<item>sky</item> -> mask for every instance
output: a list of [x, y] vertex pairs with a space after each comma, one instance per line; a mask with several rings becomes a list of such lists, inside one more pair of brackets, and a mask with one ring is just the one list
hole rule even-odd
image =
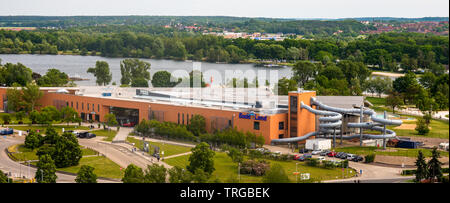
[[227, 16], [250, 17], [291, 18], [339, 18], [362, 17], [405, 17], [409, 18], [422, 17], [449, 17], [449, 0], [119, 0], [4, 0], [0, 0], [0, 16], [15, 15], [67, 16], [82, 15], [108, 16], [109, 15], [154, 15], [177, 16]]

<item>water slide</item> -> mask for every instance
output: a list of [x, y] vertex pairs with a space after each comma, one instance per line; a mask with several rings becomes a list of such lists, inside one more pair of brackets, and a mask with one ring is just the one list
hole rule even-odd
[[307, 139], [312, 136], [316, 136], [323, 135], [324, 138], [333, 138], [335, 142], [336, 133], [340, 133], [340, 128], [342, 124], [342, 114], [360, 114], [360, 116], [367, 115], [371, 118], [372, 122], [351, 123], [347, 123], [347, 127], [352, 128], [360, 128], [362, 133], [362, 129], [368, 129], [382, 132], [382, 134], [357, 134], [346, 136], [341, 136], [342, 139], [364, 138], [373, 139], [381, 139], [392, 138], [396, 136], [395, 132], [386, 128], [386, 125], [393, 125], [398, 126], [402, 124], [402, 120], [392, 120], [386, 119], [386, 115], [382, 118], [377, 117], [375, 112], [371, 109], [355, 108], [350, 109], [333, 107], [325, 105], [318, 101], [312, 96], [311, 101], [312, 105], [318, 106], [320, 110], [316, 110], [301, 102], [301, 107], [316, 115], [323, 115], [319, 119], [319, 131], [311, 132], [303, 136], [290, 138], [276, 139], [272, 140], [272, 144], [279, 143], [286, 143], [302, 141]]

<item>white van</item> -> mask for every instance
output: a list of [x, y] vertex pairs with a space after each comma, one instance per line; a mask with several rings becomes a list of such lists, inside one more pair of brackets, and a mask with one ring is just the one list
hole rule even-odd
[[354, 159], [356, 155], [352, 154], [347, 154], [347, 158], [345, 159], [349, 160], [353, 160]]

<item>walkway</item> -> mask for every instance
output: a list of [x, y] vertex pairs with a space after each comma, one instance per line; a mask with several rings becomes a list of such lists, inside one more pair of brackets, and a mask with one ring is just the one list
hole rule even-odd
[[126, 139], [129, 134], [133, 131], [133, 128], [129, 127], [120, 127], [119, 131], [117, 133], [112, 142], [115, 143], [122, 142], [126, 142]]
[[[0, 170], [6, 173], [10, 173], [14, 177], [21, 177], [25, 176], [28, 179], [35, 178], [36, 168], [27, 166], [14, 161], [9, 158], [4, 150], [10, 146], [23, 143], [23, 138], [19, 138], [7, 136], [6, 138], [0, 137]], [[74, 175], [70, 175], [56, 172], [57, 178], [56, 183], [74, 183], [76, 176]], [[96, 180], [101, 183], [116, 183], [116, 181], [112, 181], [101, 179]]]

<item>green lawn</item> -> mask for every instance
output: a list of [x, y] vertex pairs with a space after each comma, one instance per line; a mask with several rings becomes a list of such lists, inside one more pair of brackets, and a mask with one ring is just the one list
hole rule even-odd
[[117, 179], [121, 179], [124, 173], [120, 170], [120, 166], [107, 158], [102, 156], [96, 156], [92, 157], [84, 157], [80, 159], [79, 165], [65, 168], [57, 168], [57, 170], [62, 171], [74, 173], [77, 174], [82, 165], [86, 165], [91, 166], [95, 168], [94, 173], [99, 177], [103, 177]]
[[[82, 157], [80, 160], [79, 165], [65, 168], [57, 168], [57, 170], [62, 171], [74, 173], [76, 174], [82, 165], [87, 165], [91, 166], [95, 168], [94, 173], [99, 177], [104, 177], [108, 178], [121, 179], [123, 175], [119, 165], [118, 165], [107, 158], [102, 156], [94, 156], [90, 157]], [[11, 154], [19, 161], [36, 160], [39, 158], [36, 155], [37, 149], [32, 150], [25, 148], [23, 144], [18, 144], [20, 145], [15, 145], [8, 148], [9, 152], [19, 152]], [[82, 147], [83, 156], [94, 155], [98, 153], [91, 149], [86, 148]], [[34, 162], [30, 164], [37, 164]]]
[[[347, 178], [356, 173], [353, 169], [345, 169], [344, 174], [340, 168], [334, 169], [327, 169], [307, 166], [305, 162], [291, 161], [280, 161], [268, 160], [272, 165], [276, 163], [281, 164], [288, 175], [290, 180], [294, 183], [296, 177], [293, 173], [296, 169], [296, 163], [298, 163], [298, 171], [301, 173], [310, 173], [311, 177], [317, 180], [322, 180], [339, 179], [343, 177]], [[214, 166], [216, 170], [213, 173], [211, 179], [215, 179], [217, 178], [223, 182], [227, 182], [228, 179], [238, 177], [238, 164], [233, 162], [229, 156], [225, 153], [221, 152], [216, 152], [214, 159]], [[185, 168], [189, 163], [188, 159], [190, 155], [186, 155], [163, 160], [168, 164], [173, 166], [177, 166]], [[256, 176], [245, 175], [241, 175], [241, 182], [246, 183], [262, 183], [262, 176], [258, 177]]]
[[[417, 149], [395, 148], [389, 148], [388, 146], [386, 151], [382, 151], [381, 152], [382, 148], [372, 147], [361, 147], [357, 146], [355, 147], [348, 147], [336, 148], [335, 151], [338, 152], [343, 152], [360, 155], [364, 155], [371, 154], [373, 153], [377, 155], [398, 156], [413, 157], [417, 157], [419, 151], [423, 151], [422, 152], [426, 157], [430, 157], [432, 154], [431, 155], [432, 150], [428, 149]], [[448, 157], [449, 156], [449, 152], [444, 151], [440, 151], [440, 155]], [[374, 150], [378, 149], [381, 151], [376, 151]]]
[[[427, 137], [436, 138], [449, 139], [449, 123], [446, 121], [436, 120], [432, 119], [430, 124], [430, 128], [431, 128], [429, 133], [425, 135], [419, 135], [415, 129], [395, 129], [394, 130], [395, 126], [387, 126], [387, 128], [395, 131], [398, 137], [399, 136], [414, 136]], [[407, 124], [416, 124], [416, 121], [405, 121], [402, 123]], [[408, 116], [411, 117], [418, 118], [420, 117], [412, 116]]]
[[[165, 157], [183, 153], [190, 152], [191, 148], [189, 147], [177, 145], [169, 144], [165, 143], [165, 144], [158, 142], [149, 142], [150, 146], [150, 148], [149, 153], [152, 154], [154, 149], [153, 146], [157, 146], [160, 148], [160, 152], [163, 151], [164, 151], [164, 155]], [[142, 140], [136, 139], [132, 137], [127, 137], [127, 141], [131, 143], [135, 143], [135, 146], [140, 149], [144, 148], [143, 147], [143, 145]]]
[[[9, 151], [12, 152], [17, 152], [12, 154], [18, 161], [38, 160], [39, 159], [37, 155], [36, 156], [37, 149], [32, 150], [25, 147], [24, 144], [17, 144], [19, 145], [14, 145], [8, 148]], [[87, 148], [81, 147], [82, 151], [82, 155], [85, 156], [92, 155], [96, 155], [97, 153], [96, 151]]]
[[113, 130], [94, 130], [96, 131], [91, 131], [91, 133], [93, 133], [97, 136], [99, 136], [106, 137], [102, 140], [107, 141], [112, 141], [116, 135], [117, 133], [117, 131]]
[[[11, 119], [10, 124], [18, 124], [18, 122], [14, 114], [12, 113], [6, 113], [2, 112], [1, 114], [0, 112], [0, 123], [2, 124], [4, 123], [3, 116], [3, 115], [8, 114], [9, 114]], [[31, 122], [31, 121], [28, 117], [24, 117], [22, 120], [23, 123], [26, 124], [30, 124]]]
[[[51, 127], [55, 128], [58, 133], [62, 133], [62, 128], [66, 129], [65, 130], [65, 131], [70, 130], [89, 130], [89, 128], [84, 126], [72, 125], [68, 126], [64, 125], [54, 125]], [[14, 129], [19, 130], [25, 131], [29, 129], [34, 130], [38, 130], [43, 133], [45, 133], [45, 131], [48, 126], [40, 126], [34, 125], [32, 126], [25, 125], [21, 126], [9, 126]]]

